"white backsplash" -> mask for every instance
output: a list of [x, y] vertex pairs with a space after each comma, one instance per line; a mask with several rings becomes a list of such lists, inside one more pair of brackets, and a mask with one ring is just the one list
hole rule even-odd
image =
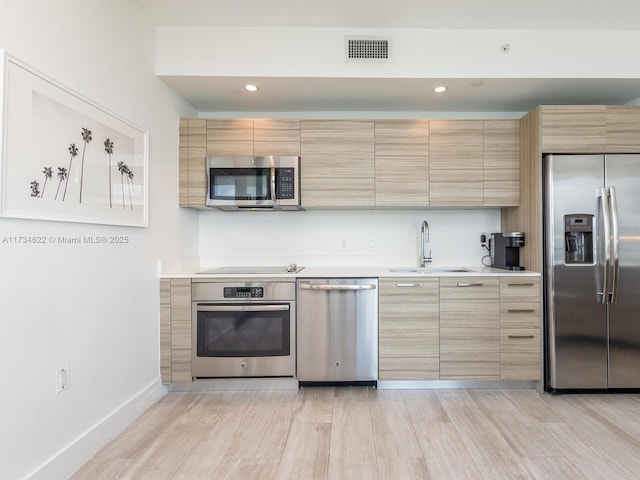
[[431, 210], [372, 210], [280, 212], [236, 212], [202, 211], [199, 220], [199, 239], [200, 267], [232, 266], [281, 265], [293, 263], [308, 266], [417, 266], [420, 249], [420, 228], [423, 220], [427, 220], [430, 228], [430, 241], [427, 247], [433, 258], [433, 265], [482, 266], [481, 258], [488, 253], [480, 244], [480, 234], [500, 231], [500, 209], [471, 209], [465, 210], [435, 209]]

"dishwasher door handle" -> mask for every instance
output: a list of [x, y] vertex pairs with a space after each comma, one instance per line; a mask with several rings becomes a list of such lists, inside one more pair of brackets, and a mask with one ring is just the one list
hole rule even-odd
[[372, 290], [376, 289], [376, 284], [365, 284], [343, 285], [319, 284], [300, 284], [299, 287], [305, 290], [312, 290], [335, 291], [349, 291], [368, 290]]

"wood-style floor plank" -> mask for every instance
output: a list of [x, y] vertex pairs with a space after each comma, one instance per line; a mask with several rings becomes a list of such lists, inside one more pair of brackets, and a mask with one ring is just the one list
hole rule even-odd
[[374, 388], [340, 387], [308, 387], [297, 391], [283, 390], [170, 393], [146, 411], [120, 435], [101, 450], [73, 476], [73, 480], [152, 479], [288, 480], [293, 479], [317, 480], [494, 479], [636, 479], [640, 470], [640, 395], [550, 395], [531, 390], [415, 390], [379, 391]]

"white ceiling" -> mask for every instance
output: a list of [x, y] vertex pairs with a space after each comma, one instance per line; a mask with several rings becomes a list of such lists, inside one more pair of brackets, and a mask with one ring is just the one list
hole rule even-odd
[[[261, 89], [259, 96], [249, 96], [237, 87], [244, 79], [223, 76], [209, 77], [162, 77], [171, 86], [200, 112], [227, 111], [275, 112], [282, 111], [410, 111], [524, 112], [539, 104], [624, 104], [640, 97], [640, 79], [503, 79], [475, 78], [471, 79], [293, 78], [266, 77], [258, 79]], [[640, 30], [640, 0], [482, 0], [320, 0], [180, 0], [135, 0], [157, 26], [294, 27], [357, 28], [497, 29], [519, 30], [523, 29], [606, 30]], [[424, 95], [425, 90], [440, 82], [447, 84], [450, 91], [444, 96]], [[482, 86], [471, 86], [476, 81], [482, 81]]]

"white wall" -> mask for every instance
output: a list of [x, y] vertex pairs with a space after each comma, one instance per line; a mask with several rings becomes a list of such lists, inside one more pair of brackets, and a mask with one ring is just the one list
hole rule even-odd
[[[177, 207], [177, 118], [196, 113], [156, 78], [154, 68], [155, 29], [131, 0], [88, 1], [84, 0], [2, 0], [0, 7], [0, 48], [150, 132], [149, 228], [135, 228], [9, 219], [0, 219], [0, 364], [2, 368], [2, 394], [0, 398], [0, 479], [13, 480], [27, 477], [53, 479], [69, 477], [92, 453], [165, 391], [159, 383], [158, 261], [168, 265], [197, 264], [197, 214]], [[124, 235], [131, 239], [126, 246], [8, 244], [4, 239], [15, 236], [108, 235]], [[55, 394], [55, 369], [67, 363], [70, 368], [71, 389]]]
[[500, 231], [500, 211], [496, 209], [456, 210], [451, 209], [431, 209], [419, 211], [391, 210], [272, 212], [231, 212], [203, 211], [200, 215], [200, 251], [202, 268], [235, 265], [282, 265], [293, 263], [310, 266], [417, 266], [419, 253], [419, 232], [423, 220], [427, 220], [430, 228], [430, 240], [428, 248], [432, 251], [433, 265], [481, 266], [481, 257], [487, 253], [480, 245], [480, 233]]
[[[181, 27], [167, 26], [158, 28], [157, 75], [214, 76], [313, 77], [427, 78], [638, 78], [640, 31], [525, 30], [413, 29], [298, 28], [236, 27]], [[388, 63], [344, 62], [344, 39], [346, 35], [391, 37], [393, 61]], [[509, 55], [502, 54], [500, 48], [504, 44], [511, 44]]]

